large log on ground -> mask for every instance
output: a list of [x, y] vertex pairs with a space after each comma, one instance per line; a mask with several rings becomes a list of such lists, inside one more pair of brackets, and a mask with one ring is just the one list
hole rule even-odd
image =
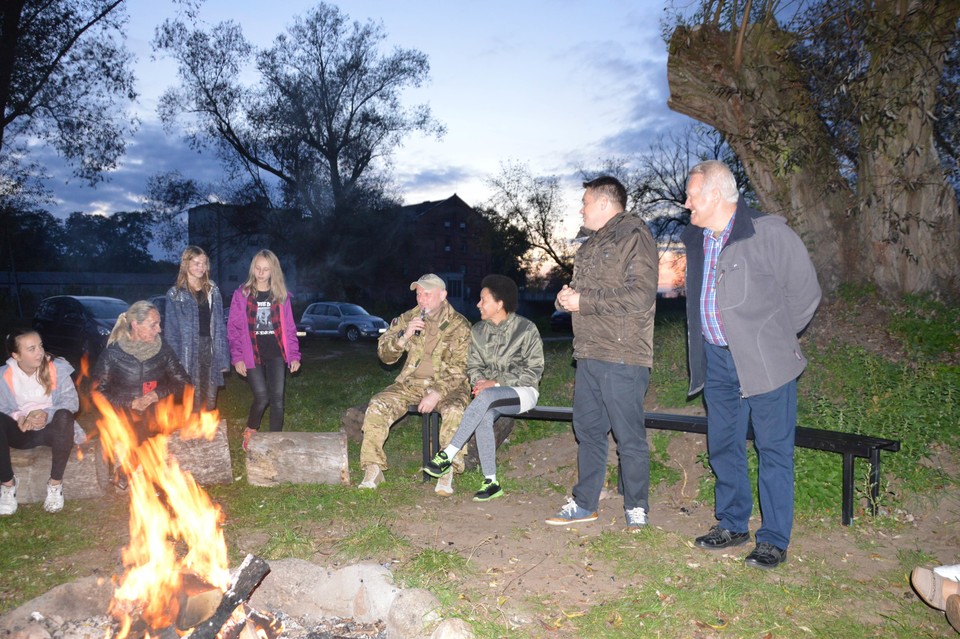
[[[63, 492], [65, 501], [102, 497], [109, 482], [108, 471], [101, 452], [99, 439], [95, 439], [73, 449], [65, 470], [63, 481], [64, 485]], [[50, 477], [52, 448], [40, 446], [28, 450], [10, 449], [13, 470], [20, 481], [16, 500], [21, 504], [43, 502], [46, 496], [46, 486]]]
[[246, 458], [247, 482], [259, 486], [272, 486], [283, 483], [303, 484], [308, 483], [348, 485], [350, 483], [347, 453], [347, 435], [342, 432], [258, 432], [250, 438]]
[[221, 420], [213, 440], [208, 440], [204, 438], [182, 439], [177, 431], [170, 438], [168, 444], [168, 451], [171, 457], [176, 459], [182, 470], [190, 472], [198, 484], [203, 485], [232, 483], [233, 478], [227, 431], [226, 420]]

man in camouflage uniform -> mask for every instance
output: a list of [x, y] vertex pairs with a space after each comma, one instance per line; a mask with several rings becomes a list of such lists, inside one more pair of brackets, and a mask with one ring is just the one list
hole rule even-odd
[[[436, 274], [426, 274], [409, 286], [417, 293], [417, 306], [392, 320], [390, 328], [378, 340], [378, 355], [385, 364], [394, 364], [406, 353], [406, 361], [396, 381], [372, 398], [365, 413], [360, 461], [365, 474], [359, 488], [376, 488], [384, 479], [383, 471], [389, 468], [383, 447], [393, 423], [405, 415], [410, 405], [416, 405], [421, 413], [436, 411], [441, 414], [440, 447], [448, 445], [459, 425], [464, 410], [470, 400], [470, 390], [466, 368], [471, 329], [471, 324], [446, 301], [446, 283]], [[446, 496], [453, 495], [452, 472], [437, 481], [436, 493]], [[454, 471], [460, 473], [463, 469], [463, 451], [453, 459]]]

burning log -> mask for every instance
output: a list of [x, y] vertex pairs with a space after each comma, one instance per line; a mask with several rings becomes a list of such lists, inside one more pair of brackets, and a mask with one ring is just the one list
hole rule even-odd
[[249, 554], [239, 568], [231, 583], [212, 616], [196, 627], [190, 636], [194, 639], [215, 639], [237, 608], [242, 604], [247, 601], [253, 592], [270, 570], [269, 566], [264, 560]]
[[349, 476], [347, 452], [347, 435], [342, 432], [267, 432], [254, 434], [250, 439], [246, 456], [247, 481], [252, 485], [263, 486], [273, 486], [283, 483], [304, 484], [308, 483], [349, 485]]
[[215, 612], [223, 594], [221, 590], [190, 573], [184, 575], [180, 588], [179, 597], [179, 611], [175, 624], [176, 628], [181, 631], [186, 631], [209, 619]]

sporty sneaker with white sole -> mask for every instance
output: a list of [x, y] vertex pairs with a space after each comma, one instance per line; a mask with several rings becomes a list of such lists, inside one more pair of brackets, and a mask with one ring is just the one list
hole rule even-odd
[[14, 475], [12, 486], [0, 485], [0, 515], [6, 516], [12, 515], [17, 511], [18, 505], [16, 498], [17, 490], [19, 482], [17, 477]]
[[647, 525], [647, 514], [644, 508], [639, 506], [631, 509], [625, 509], [625, 518], [626, 526], [631, 529], [635, 529], [643, 527]]
[[55, 485], [47, 484], [47, 494], [43, 506], [45, 512], [54, 513], [61, 511], [64, 505], [63, 488], [63, 483]]
[[573, 498], [568, 498], [568, 502], [563, 506], [557, 514], [545, 520], [548, 525], [555, 525], [557, 526], [592, 522], [598, 520], [598, 513], [595, 511], [592, 512], [584, 508], [579, 507]]
[[378, 485], [384, 481], [384, 476], [378, 464], [371, 464], [366, 467], [363, 481], [359, 484], [358, 488], [376, 489]]

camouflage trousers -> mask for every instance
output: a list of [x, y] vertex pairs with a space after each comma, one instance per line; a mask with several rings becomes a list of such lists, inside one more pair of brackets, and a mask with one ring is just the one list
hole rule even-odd
[[[360, 455], [361, 468], [365, 469], [369, 464], [377, 464], [383, 471], [389, 467], [384, 449], [384, 445], [389, 435], [390, 428], [400, 419], [405, 416], [410, 406], [419, 404], [425, 394], [430, 380], [407, 380], [392, 384], [372, 397], [366, 410], [362, 428], [363, 438]], [[465, 408], [470, 400], [468, 387], [465, 383], [463, 388], [444, 397], [440, 400], [435, 409], [441, 416], [439, 443], [441, 449], [449, 444], [460, 423]], [[453, 459], [453, 470], [458, 473], [463, 472], [463, 451], [461, 450]]]

